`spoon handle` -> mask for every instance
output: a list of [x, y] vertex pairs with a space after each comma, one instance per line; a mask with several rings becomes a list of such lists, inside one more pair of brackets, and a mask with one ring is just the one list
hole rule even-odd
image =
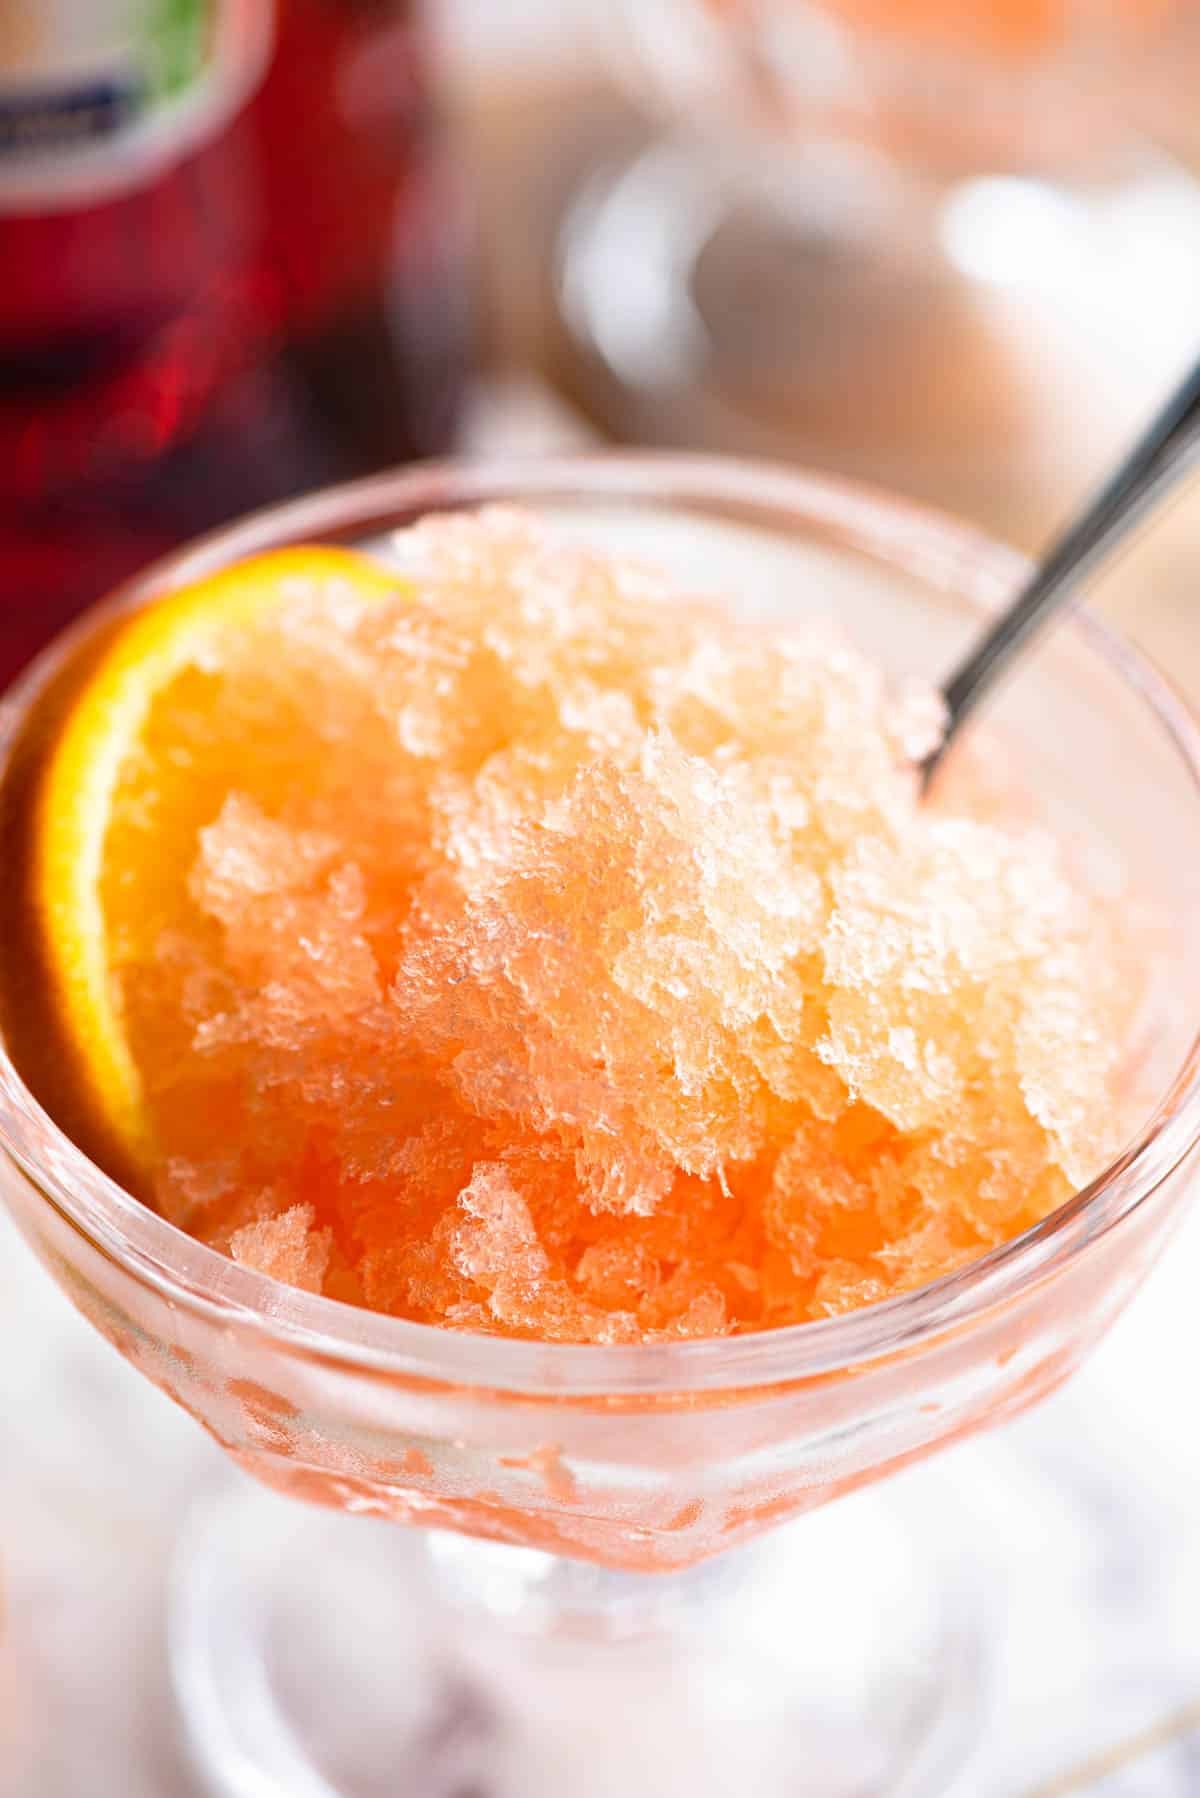
[[1198, 364], [1169, 400], [1122, 463], [1079, 518], [1052, 547], [1017, 597], [942, 687], [948, 713], [945, 738], [921, 771], [926, 784], [965, 718], [1019, 648], [1059, 605], [1076, 596], [1077, 583], [1132, 525], [1153, 500], [1187, 468], [1200, 449], [1200, 368]]

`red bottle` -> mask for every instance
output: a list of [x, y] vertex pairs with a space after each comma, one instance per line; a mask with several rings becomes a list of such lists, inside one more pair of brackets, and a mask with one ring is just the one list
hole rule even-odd
[[412, 0], [5, 0], [0, 9], [0, 683], [78, 608], [178, 540], [296, 490], [448, 446], [453, 435], [467, 346], [462, 214], [431, 99], [427, 38]]

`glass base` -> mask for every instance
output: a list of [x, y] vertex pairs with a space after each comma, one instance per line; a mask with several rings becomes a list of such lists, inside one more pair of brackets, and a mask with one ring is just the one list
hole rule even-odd
[[1195, 315], [1200, 302], [1200, 188], [1169, 161], [1137, 147], [1090, 183], [1004, 174], [935, 178], [904, 169], [863, 145], [814, 140], [788, 154], [767, 148], [739, 158], [682, 133], [630, 148], [620, 139], [581, 176], [560, 221], [549, 305], [561, 376], [577, 401], [617, 439], [788, 459], [854, 476], [966, 515], [1017, 541], [1038, 542], [1099, 475], [1195, 356]]
[[767, 1537], [762, 1544], [678, 1575], [624, 1575], [542, 1554], [324, 1512], [246, 1486], [197, 1510], [180, 1548], [173, 1584], [171, 1646], [177, 1693], [195, 1758], [217, 1792], [243, 1798], [392, 1798], [399, 1790], [432, 1798], [625, 1798], [636, 1792], [729, 1798], [749, 1790], [821, 1798], [936, 1793], [959, 1767], [975, 1736], [985, 1661], [979, 1602], [960, 1563], [930, 1546], [935, 1536], [889, 1494], [857, 1494]]

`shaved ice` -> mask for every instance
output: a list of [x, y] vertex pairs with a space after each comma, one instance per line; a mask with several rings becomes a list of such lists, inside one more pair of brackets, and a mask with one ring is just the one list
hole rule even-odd
[[[958, 798], [954, 812], [920, 801], [913, 766], [937, 741], [942, 711], [933, 690], [890, 684], [865, 654], [819, 622], [820, 594], [796, 594], [795, 622], [766, 624], [678, 592], [661, 573], [576, 546], [529, 516], [496, 508], [430, 519], [395, 537], [395, 596], [378, 601], [304, 588], [177, 683], [155, 724], [157, 755], [180, 781], [216, 726], [237, 747], [212, 793], [156, 956], [119, 965], [121, 998], [155, 1133], [154, 1199], [166, 1216], [248, 1268], [382, 1312], [456, 1328], [599, 1344], [701, 1337], [821, 1319], [905, 1291], [961, 1266], [1045, 1218], [1114, 1153], [1125, 980], [1112, 911], [1077, 882], [1050, 837]], [[169, 793], [139, 792], [119, 828], [150, 830]]]

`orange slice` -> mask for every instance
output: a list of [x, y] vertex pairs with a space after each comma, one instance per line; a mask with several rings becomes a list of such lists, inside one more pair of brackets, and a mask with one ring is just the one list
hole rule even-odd
[[[119, 960], [155, 954], [154, 937], [184, 892], [191, 843], [207, 819], [202, 808], [225, 789], [231, 759], [253, 777], [256, 745], [238, 732], [245, 722], [234, 720], [223, 737], [219, 693], [213, 692], [207, 730], [183, 756], [169, 729], [175, 704], [205, 714], [206, 682], [239, 635], [257, 634], [298, 590], [317, 598], [330, 584], [360, 600], [396, 593], [396, 577], [364, 555], [341, 548], [305, 546], [265, 553], [155, 602], [118, 628], [70, 700], [36, 780], [30, 811], [25, 922], [64, 1066], [55, 1069], [56, 1113], [94, 1155], [128, 1178], [145, 1165], [151, 1148], [141, 1072], [128, 1038], [116, 969]], [[138, 805], [138, 790], [157, 780], [179, 803], [164, 807], [157, 830], [121, 834], [121, 811]], [[172, 788], [170, 758], [188, 760], [182, 779]]]

